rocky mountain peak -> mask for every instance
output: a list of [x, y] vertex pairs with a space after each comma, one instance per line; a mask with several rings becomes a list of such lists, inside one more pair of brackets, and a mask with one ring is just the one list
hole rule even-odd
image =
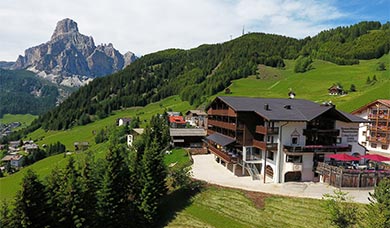
[[57, 22], [57, 23], [56, 27], [52, 36], [51, 39], [53, 39], [64, 34], [71, 33], [77, 33], [79, 32], [78, 27], [76, 22], [71, 19], [67, 18]]
[[111, 74], [125, 67], [137, 58], [133, 55], [127, 54], [123, 55], [115, 49], [113, 44], [109, 43], [108, 45], [104, 44], [95, 46], [93, 38], [79, 33], [78, 27], [76, 22], [68, 18], [58, 22], [51, 39], [47, 42], [34, 47], [26, 49], [24, 56], [20, 55], [14, 64], [9, 69], [27, 69], [36, 73], [40, 76], [56, 83], [69, 86], [80, 86], [90, 81], [94, 78]]

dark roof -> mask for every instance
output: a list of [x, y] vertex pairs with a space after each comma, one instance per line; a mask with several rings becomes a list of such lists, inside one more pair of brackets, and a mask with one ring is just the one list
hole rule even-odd
[[205, 138], [208, 140], [210, 140], [222, 146], [225, 146], [234, 142], [235, 142], [235, 139], [218, 133], [214, 133]]
[[[236, 111], [252, 111], [256, 113], [266, 119], [270, 121], [310, 121], [314, 119], [320, 115], [330, 110], [343, 117], [348, 122], [365, 122], [365, 120], [359, 117], [336, 110], [333, 105], [322, 105], [308, 100], [298, 99], [269, 98], [256, 98], [240, 97], [222, 96], [217, 98], [224, 102]], [[265, 109], [267, 105], [268, 109]]]

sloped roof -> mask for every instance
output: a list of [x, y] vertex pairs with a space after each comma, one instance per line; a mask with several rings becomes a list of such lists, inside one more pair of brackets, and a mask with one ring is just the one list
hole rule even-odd
[[208, 114], [202, 110], [190, 110], [186, 112], [186, 116], [187, 115], [190, 113], [197, 114], [195, 115], [201, 116], [205, 116]]
[[206, 130], [202, 128], [170, 128], [170, 136], [206, 136]]
[[172, 123], [184, 124], [186, 123], [183, 117], [181, 116], [169, 116], [169, 122]]
[[348, 122], [365, 122], [365, 120], [347, 113], [336, 110], [333, 105], [321, 105], [311, 101], [300, 99], [267, 98], [230, 97], [221, 96], [216, 98], [224, 102], [236, 111], [252, 111], [270, 121], [311, 121], [325, 112], [330, 111], [337, 115], [344, 120]]
[[390, 108], [390, 98], [389, 100], [383, 99], [379, 99], [374, 101], [373, 101], [353, 111], [352, 114], [356, 114], [361, 112], [374, 105], [378, 103], [382, 104]]
[[230, 144], [236, 141], [235, 140], [235, 139], [224, 135], [219, 133], [214, 133], [205, 138], [208, 140], [210, 140], [222, 146], [225, 146]]

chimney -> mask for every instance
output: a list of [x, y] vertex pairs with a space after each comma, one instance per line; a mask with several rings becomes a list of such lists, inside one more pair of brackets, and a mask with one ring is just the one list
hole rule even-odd
[[270, 111], [269, 107], [269, 104], [264, 104], [264, 109], [268, 111], [269, 109]]
[[284, 108], [290, 110], [291, 109], [291, 105], [285, 105]]

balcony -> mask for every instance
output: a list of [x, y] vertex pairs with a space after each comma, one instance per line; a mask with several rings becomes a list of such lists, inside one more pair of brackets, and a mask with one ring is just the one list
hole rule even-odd
[[371, 136], [367, 137], [367, 141], [372, 142], [378, 143], [379, 142], [383, 144], [388, 144], [390, 143], [390, 139], [385, 137], [369, 137]]
[[221, 158], [224, 161], [228, 163], [237, 163], [237, 158], [239, 158], [235, 155], [230, 155], [227, 153], [220, 150], [209, 144], [208, 147], [209, 150], [217, 156]]
[[208, 115], [213, 115], [224, 116], [237, 117], [237, 115], [233, 110], [229, 109], [219, 109], [217, 110], [209, 109], [207, 112]]
[[213, 126], [222, 128], [227, 129], [234, 131], [236, 131], [236, 127], [235, 123], [231, 123], [215, 120], [209, 119], [208, 121], [208, 125], [212, 125]]
[[253, 146], [263, 150], [265, 151], [267, 149], [267, 145], [266, 142], [261, 141], [253, 139], [253, 143], [252, 141]]
[[370, 126], [369, 125], [368, 130], [373, 131], [385, 132], [389, 132], [390, 131], [390, 127], [382, 126]]
[[275, 135], [279, 134], [279, 128], [278, 127], [275, 127], [271, 128], [267, 128], [267, 134], [270, 135]]
[[292, 146], [284, 145], [283, 150], [284, 152], [295, 153], [304, 153], [323, 152], [351, 152], [352, 148], [352, 146], [350, 145], [317, 145], [297, 146]]
[[303, 134], [304, 136], [313, 135], [320, 135], [335, 136], [339, 136], [340, 130], [338, 129], [325, 129], [327, 130], [319, 129], [305, 129], [303, 130]]
[[211, 135], [215, 133], [216, 132], [210, 129], [207, 129], [207, 135]]
[[257, 125], [256, 128], [255, 132], [259, 134], [261, 134], [265, 135], [267, 132], [267, 131], [266, 127], [261, 125]]
[[390, 119], [390, 115], [386, 114], [369, 114], [368, 118], [372, 120], [375, 119], [373, 120], [378, 119], [383, 119], [385, 120]]
[[278, 149], [278, 143], [268, 143], [267, 142], [266, 147], [268, 150], [277, 151]]

